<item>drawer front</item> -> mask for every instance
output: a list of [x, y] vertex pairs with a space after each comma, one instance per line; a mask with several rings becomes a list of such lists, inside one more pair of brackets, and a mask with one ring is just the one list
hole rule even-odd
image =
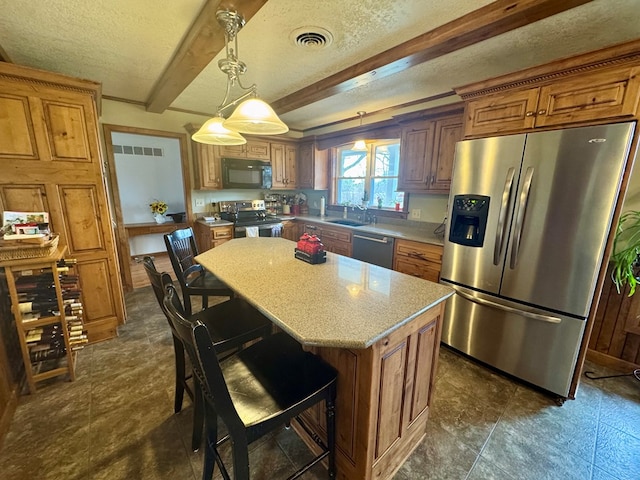
[[351, 243], [352, 238], [352, 234], [350, 230], [346, 229], [337, 229], [322, 227], [321, 232], [321, 239], [327, 238], [328, 239], [332, 239], [337, 241]]
[[438, 282], [440, 274], [440, 265], [436, 263], [432, 263], [420, 261], [411, 260], [405, 257], [397, 256], [394, 262], [394, 270], [403, 273], [417, 277], [434, 282]]
[[410, 241], [398, 240], [396, 243], [396, 256], [402, 256], [419, 261], [442, 263], [442, 257], [443, 247], [441, 246]]
[[212, 233], [212, 237], [214, 240], [227, 239], [231, 239], [233, 236], [233, 227], [229, 226], [227, 227], [223, 227], [213, 228], [211, 229]]

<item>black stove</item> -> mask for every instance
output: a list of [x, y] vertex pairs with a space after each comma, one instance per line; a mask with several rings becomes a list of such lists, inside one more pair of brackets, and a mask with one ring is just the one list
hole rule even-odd
[[235, 230], [234, 237], [241, 237], [247, 236], [246, 227], [258, 227], [259, 231], [259, 236], [277, 236], [281, 229], [281, 218], [270, 215], [266, 212], [264, 200], [255, 200], [251, 201], [220, 202], [221, 211], [220, 214], [221, 218], [234, 223]]

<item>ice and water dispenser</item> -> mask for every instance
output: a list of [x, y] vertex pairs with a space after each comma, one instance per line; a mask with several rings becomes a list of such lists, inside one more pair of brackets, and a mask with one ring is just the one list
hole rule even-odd
[[484, 240], [486, 228], [490, 197], [478, 195], [455, 195], [453, 201], [449, 241], [455, 243], [467, 246], [478, 247], [482, 247]]

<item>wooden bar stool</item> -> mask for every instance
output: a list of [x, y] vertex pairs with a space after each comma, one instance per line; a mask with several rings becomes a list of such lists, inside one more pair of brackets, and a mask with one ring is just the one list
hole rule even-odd
[[[335, 407], [337, 371], [319, 357], [302, 349], [301, 345], [284, 333], [278, 333], [264, 339], [223, 360], [218, 359], [208, 326], [199, 321], [189, 322], [173, 305], [177, 294], [173, 285], [168, 285], [164, 302], [170, 320], [191, 359], [196, 377], [200, 381], [205, 401], [206, 450], [204, 458], [203, 479], [210, 480], [214, 471], [214, 465], [218, 464], [224, 478], [230, 480], [229, 474], [218, 453], [217, 447], [231, 438], [233, 457], [233, 479], [238, 480], [248, 480], [250, 476], [248, 445], [276, 428], [289, 424], [292, 419], [319, 402], [324, 401], [326, 406], [327, 443], [317, 440], [322, 452], [288, 479], [297, 478], [323, 459], [328, 458], [328, 479], [335, 479]], [[221, 440], [217, 440], [217, 421], [219, 415], [230, 433]]]
[[229, 287], [199, 264], [194, 259], [198, 254], [192, 227], [180, 229], [164, 235], [165, 244], [176, 276], [180, 284], [184, 306], [187, 315], [191, 315], [192, 311], [190, 296], [200, 296], [202, 300], [202, 309], [208, 307], [208, 296], [224, 296], [233, 297], [234, 293]]
[[[228, 355], [242, 348], [244, 344], [269, 335], [272, 329], [272, 322], [241, 298], [237, 297], [208, 308], [188, 317], [193, 322], [199, 320], [208, 326], [217, 354], [223, 356]], [[168, 317], [163, 301], [166, 285], [174, 285], [170, 276], [167, 272], [158, 272], [151, 257], [145, 256], [143, 260], [143, 264], [159, 304], [167, 319], [172, 332], [175, 358], [175, 382], [174, 413], [181, 412], [184, 394], [185, 390], [194, 404], [194, 421], [192, 437], [192, 447], [194, 451], [198, 450], [201, 444], [204, 415], [202, 396], [198, 382], [194, 381], [192, 389], [187, 381], [192, 377], [186, 373], [184, 346]], [[173, 308], [182, 315], [186, 315], [177, 295], [172, 298]]]

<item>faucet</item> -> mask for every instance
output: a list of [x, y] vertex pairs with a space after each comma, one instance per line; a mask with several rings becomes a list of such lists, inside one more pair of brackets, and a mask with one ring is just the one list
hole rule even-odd
[[348, 217], [348, 206], [345, 205], [344, 207], [343, 214], [343, 219], [347, 219]]

